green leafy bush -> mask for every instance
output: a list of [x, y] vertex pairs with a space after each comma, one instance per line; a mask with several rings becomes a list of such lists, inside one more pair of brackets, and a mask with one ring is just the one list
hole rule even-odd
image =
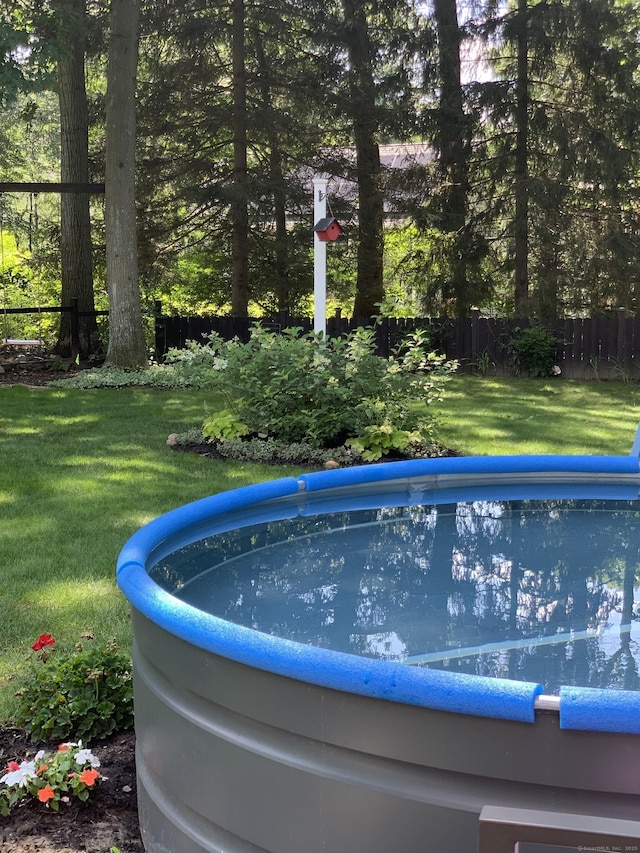
[[386, 424], [365, 426], [360, 437], [347, 440], [345, 444], [361, 454], [363, 461], [374, 461], [393, 451], [404, 453], [412, 442], [419, 442], [422, 436], [418, 431], [411, 432], [407, 430], [394, 428], [390, 423]]
[[246, 435], [249, 431], [248, 426], [239, 420], [232, 411], [227, 410], [223, 410], [207, 417], [203, 423], [202, 432], [205, 439], [211, 441], [230, 440]]
[[[312, 334], [303, 335], [299, 329], [289, 329], [278, 336], [258, 326], [254, 328], [249, 343], [225, 342], [214, 333], [206, 347], [193, 343], [185, 350], [173, 350], [167, 358], [186, 378], [194, 372], [201, 381], [205, 378], [224, 395], [228, 408], [238, 422], [246, 425], [249, 433], [267, 435], [280, 444], [302, 443], [315, 448], [341, 446], [348, 438], [366, 437], [366, 428], [375, 426], [413, 434], [424, 444], [432, 441], [435, 429], [435, 418], [414, 402], [430, 405], [440, 399], [444, 376], [457, 368], [455, 364], [428, 350], [426, 336], [422, 331], [409, 336], [389, 360], [375, 354], [375, 332], [361, 327], [343, 339], [320, 338]], [[366, 450], [375, 452], [369, 440]]]
[[509, 352], [513, 370], [517, 375], [526, 374], [532, 377], [547, 377], [553, 375], [554, 371], [556, 346], [556, 339], [552, 331], [539, 323], [532, 323], [529, 327], [516, 329], [509, 342]]
[[130, 658], [118, 651], [114, 640], [105, 644], [94, 642], [88, 634], [86, 649], [80, 642], [72, 653], [64, 653], [55, 648], [55, 639], [44, 633], [33, 645], [33, 665], [23, 687], [17, 691], [18, 704], [14, 717], [17, 724], [24, 727], [35, 740], [63, 740], [71, 737], [91, 741], [102, 739], [113, 733], [131, 728], [133, 724], [133, 693]]

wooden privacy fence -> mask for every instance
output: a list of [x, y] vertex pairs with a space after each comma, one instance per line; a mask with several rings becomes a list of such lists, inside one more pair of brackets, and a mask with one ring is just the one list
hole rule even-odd
[[[382, 319], [375, 327], [379, 355], [388, 356], [407, 333], [423, 328], [429, 332], [432, 348], [459, 362], [464, 371], [500, 375], [510, 374], [509, 340], [532, 322], [526, 319], [486, 318], [474, 310], [470, 317], [460, 319], [444, 318]], [[624, 309], [619, 309], [614, 315], [596, 318], [547, 320], [543, 323], [556, 337], [556, 363], [564, 377], [579, 379], [613, 378], [626, 380], [640, 378], [640, 318], [629, 317]], [[163, 316], [157, 305], [155, 332], [156, 354], [160, 358], [171, 348], [182, 348], [188, 340], [202, 341], [207, 334], [215, 331], [227, 340], [236, 337], [244, 341], [248, 340], [251, 327], [257, 319], [232, 317], [179, 317]], [[311, 318], [294, 318], [282, 314], [259, 322], [276, 333], [290, 327], [300, 327], [306, 332], [314, 329]], [[359, 326], [371, 325], [371, 321], [363, 318], [344, 318], [339, 313], [327, 319], [327, 335], [333, 336], [341, 335]]]

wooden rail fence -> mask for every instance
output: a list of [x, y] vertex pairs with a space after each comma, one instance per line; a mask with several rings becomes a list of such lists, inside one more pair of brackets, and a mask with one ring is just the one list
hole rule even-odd
[[108, 316], [108, 311], [104, 310], [84, 311], [79, 311], [78, 298], [72, 298], [69, 306], [9, 307], [5, 306], [0, 309], [0, 315], [5, 319], [4, 328], [4, 337], [7, 338], [7, 319], [9, 315], [23, 315], [27, 314], [38, 315], [49, 313], [55, 313], [59, 314], [70, 313], [70, 331], [72, 355], [75, 357], [80, 351], [80, 336], [79, 332], [80, 328], [79, 319], [84, 316]]

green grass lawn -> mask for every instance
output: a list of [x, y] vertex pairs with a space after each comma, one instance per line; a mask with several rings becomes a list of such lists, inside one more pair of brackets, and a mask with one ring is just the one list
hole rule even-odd
[[445, 444], [467, 455], [556, 453], [561, 454], [628, 454], [640, 419], [640, 385], [612, 382], [584, 382], [564, 380], [542, 380], [507, 378], [486, 378], [475, 376], [455, 376], [448, 382], [440, 416], [442, 422], [441, 437]]
[[178, 505], [227, 489], [290, 473], [285, 469], [238, 462], [224, 463], [187, 453], [175, 452], [166, 446], [167, 435], [200, 424], [207, 406], [213, 408], [217, 402], [211, 393], [185, 390], [166, 392], [137, 389], [83, 391], [14, 387], [0, 388], [0, 533], [0, 720], [7, 717], [11, 696], [20, 683], [11, 677], [24, 664], [31, 645], [40, 633], [50, 632], [60, 644], [72, 648], [86, 630], [105, 640], [113, 636], [127, 648], [130, 643], [128, 604], [115, 585], [114, 563], [124, 542], [143, 524]]
[[[12, 676], [24, 666], [31, 644], [40, 633], [49, 632], [64, 646], [72, 648], [83, 632], [89, 631], [104, 639], [115, 637], [124, 648], [131, 643], [127, 604], [115, 585], [115, 560], [126, 539], [147, 521], [175, 507], [219, 491], [294, 473], [298, 470], [237, 462], [220, 462], [170, 450], [166, 445], [167, 435], [200, 424], [207, 408], [217, 407], [215, 396], [195, 390], [155, 391], [140, 389], [79, 391], [0, 386], [0, 574], [0, 721], [9, 715], [13, 693], [21, 682]], [[628, 454], [640, 415], [640, 386], [620, 384], [454, 377], [448, 385], [441, 413], [443, 442], [465, 454], [538, 453]]]

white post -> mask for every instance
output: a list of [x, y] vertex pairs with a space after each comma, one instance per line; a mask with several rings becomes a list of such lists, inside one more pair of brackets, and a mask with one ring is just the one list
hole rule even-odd
[[[326, 262], [327, 244], [319, 239], [317, 234], [314, 230], [314, 333], [326, 334]], [[321, 178], [313, 178], [314, 194], [314, 226], [320, 220], [326, 217], [326, 191], [328, 180]]]

